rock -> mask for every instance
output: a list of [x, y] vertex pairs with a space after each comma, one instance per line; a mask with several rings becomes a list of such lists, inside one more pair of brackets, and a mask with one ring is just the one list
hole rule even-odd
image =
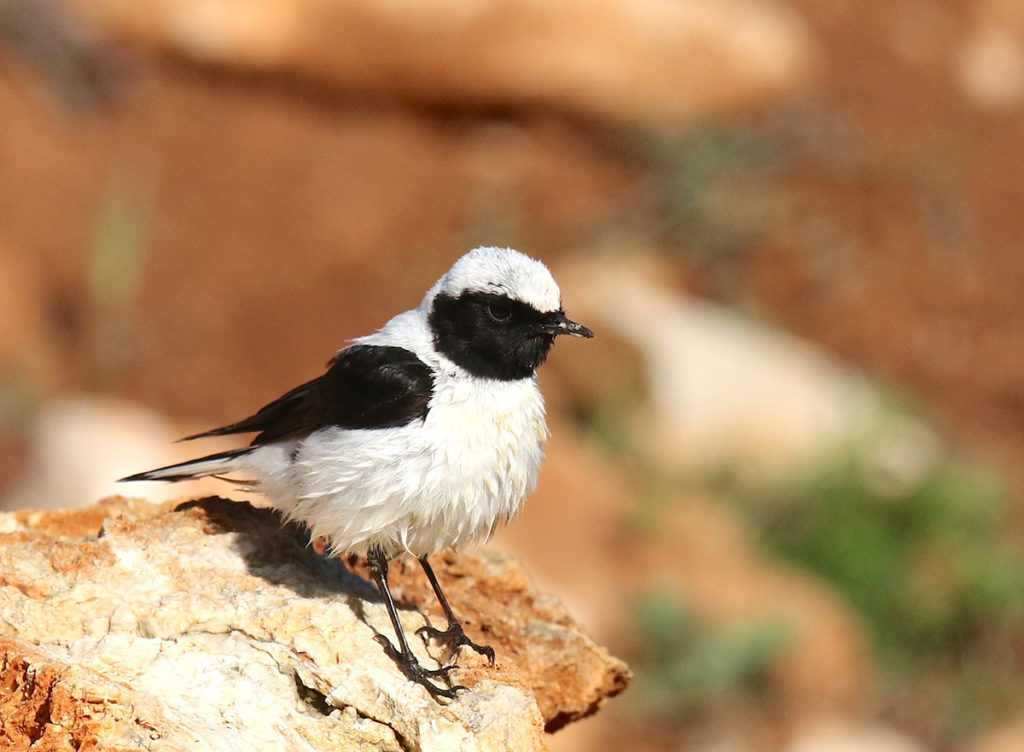
[[980, 737], [964, 747], [969, 752], [1018, 752], [1024, 748], [1024, 717], [1019, 716], [983, 732]]
[[619, 121], [670, 124], [770, 100], [807, 83], [815, 48], [803, 22], [781, 5], [755, 0], [599, 0], [587, 3], [562, 3], [543, 0], [464, 0], [436, 3], [388, 0], [269, 0], [242, 4], [220, 0], [169, 0], [128, 4], [121, 0], [66, 0], [105, 34], [209, 64], [276, 74], [296, 75], [326, 86], [450, 107], [505, 108], [538, 105]]
[[896, 729], [881, 724], [865, 723], [843, 719], [832, 719], [819, 721], [798, 732], [795, 739], [785, 748], [787, 752], [929, 752], [925, 746]]
[[[689, 297], [663, 283], [667, 272], [653, 258], [638, 251], [616, 256], [598, 254], [559, 270], [565, 296], [573, 301], [576, 315], [604, 332], [621, 338], [641, 351], [646, 373], [648, 401], [634, 421], [637, 449], [668, 472], [728, 468], [756, 477], [784, 477], [807, 468], [852, 445], [886, 446], [880, 475], [891, 476], [894, 483], [911, 484], [940, 459], [941, 441], [924, 422], [892, 411], [872, 382], [812, 343], [710, 301]], [[619, 302], [612, 310], [606, 303], [612, 298]]]
[[[84, 507], [108, 495], [141, 493], [156, 503], [181, 498], [184, 489], [176, 484], [118, 483], [117, 478], [126, 476], [141, 467], [153, 467], [191, 459], [195, 456], [194, 446], [174, 442], [180, 438], [208, 427], [203, 425], [177, 426], [153, 409], [126, 400], [83, 394], [66, 394], [42, 403], [31, 427], [29, 439], [29, 460], [10, 492], [0, 498], [0, 509], [72, 507]], [[186, 492], [197, 496], [213, 494], [223, 489], [223, 482], [207, 478], [189, 482]], [[238, 442], [218, 441], [209, 445], [212, 452], [233, 448]], [[236, 493], [235, 497], [247, 500], [257, 497], [253, 494]]]
[[[1024, 97], [1024, 13], [1000, 13], [1000, 2], [978, 3], [979, 18], [974, 26], [967, 31], [955, 61], [954, 74], [961, 91], [976, 105], [995, 110], [1006, 110], [1019, 106]], [[1012, 5], [1003, 3], [1006, 10]]]
[[[453, 702], [441, 704], [403, 676], [374, 639], [376, 633], [390, 635], [390, 623], [371, 586], [335, 561], [318, 557], [272, 511], [218, 498], [161, 506], [115, 497], [83, 510], [47, 512], [20, 511], [0, 516], [0, 742], [12, 749], [276, 750], [543, 750], [543, 733], [590, 713], [627, 685], [629, 669], [587, 638], [556, 600], [531, 591], [521, 567], [505, 556], [480, 552], [435, 556], [434, 566], [471, 636], [495, 647], [499, 659], [493, 668], [473, 652], [464, 649], [452, 678], [470, 688]], [[396, 598], [407, 604], [428, 604], [430, 620], [444, 624], [418, 567], [395, 565], [391, 579]], [[446, 657], [414, 638], [414, 649], [428, 667]], [[404, 607], [402, 620], [409, 634], [427, 621], [421, 612]]]

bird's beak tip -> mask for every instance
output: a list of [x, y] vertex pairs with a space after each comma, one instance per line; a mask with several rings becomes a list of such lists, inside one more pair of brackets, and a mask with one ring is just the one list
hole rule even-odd
[[576, 337], [591, 338], [595, 336], [594, 332], [589, 328], [569, 319], [563, 312], [559, 311], [552, 319], [542, 325], [541, 329], [546, 332], [553, 335], [567, 335]]
[[586, 338], [592, 338], [596, 335], [591, 329], [567, 318], [563, 317], [563, 320], [559, 323], [558, 334], [566, 334], [572, 336]]

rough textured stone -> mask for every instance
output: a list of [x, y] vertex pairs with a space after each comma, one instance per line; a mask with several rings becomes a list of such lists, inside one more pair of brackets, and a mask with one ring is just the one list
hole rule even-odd
[[[89, 509], [61, 512], [17, 512], [0, 516], [0, 747], [17, 749], [278, 750], [543, 750], [543, 732], [595, 711], [606, 697], [624, 689], [629, 670], [586, 637], [557, 601], [533, 592], [515, 561], [497, 554], [471, 553], [436, 557], [435, 567], [471, 635], [494, 646], [499, 659], [494, 669], [472, 651], [462, 650], [454, 679], [470, 688], [451, 703], [440, 703], [403, 676], [374, 640], [375, 633], [390, 635], [390, 622], [372, 587], [334, 560], [320, 558], [271, 511], [212, 497], [179, 505], [110, 498]], [[394, 566], [392, 581], [408, 633], [427, 622], [415, 604], [432, 609], [429, 585], [416, 567]], [[436, 647], [414, 639], [414, 648], [427, 666], [445, 658]], [[444, 624], [439, 612], [428, 610], [429, 619]]]

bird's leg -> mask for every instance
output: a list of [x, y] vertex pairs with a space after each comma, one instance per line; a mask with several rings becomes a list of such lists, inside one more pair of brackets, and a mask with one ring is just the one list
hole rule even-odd
[[478, 653], [487, 657], [492, 667], [495, 662], [495, 651], [489, 646], [477, 644], [466, 635], [462, 626], [455, 615], [442, 591], [438, 581], [425, 555], [418, 560], [428, 578], [446, 617], [448, 624], [446, 630], [440, 630], [430, 626], [425, 626], [418, 629], [416, 634], [425, 633], [430, 637], [446, 644], [452, 653], [460, 646], [467, 645]]
[[459, 690], [466, 690], [463, 686], [457, 685], [446, 688], [437, 686], [431, 679], [435, 677], [448, 678], [448, 673], [454, 666], [446, 666], [432, 670], [425, 669], [419, 662], [411, 650], [402, 627], [396, 607], [387, 582], [388, 566], [388, 559], [382, 548], [374, 546], [368, 552], [368, 562], [371, 576], [383, 598], [398, 641], [398, 649], [383, 635], [377, 634], [376, 639], [383, 646], [385, 651], [399, 666], [409, 679], [425, 687], [432, 696], [439, 697], [454, 698]]

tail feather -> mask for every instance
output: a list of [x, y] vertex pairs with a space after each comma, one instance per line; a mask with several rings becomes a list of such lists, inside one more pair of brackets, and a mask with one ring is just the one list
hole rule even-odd
[[231, 472], [239, 468], [238, 459], [254, 450], [250, 447], [212, 454], [192, 460], [147, 471], [121, 478], [118, 482], [151, 481], [158, 480], [174, 482], [218, 475]]

